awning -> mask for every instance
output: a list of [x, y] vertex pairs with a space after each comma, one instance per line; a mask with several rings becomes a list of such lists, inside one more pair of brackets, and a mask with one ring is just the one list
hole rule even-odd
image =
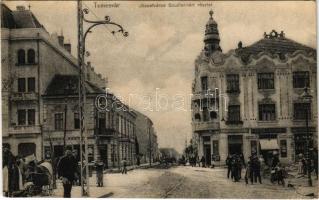
[[278, 142], [277, 144], [277, 139], [262, 139], [258, 140], [260, 141], [261, 150], [272, 150], [279, 149]]

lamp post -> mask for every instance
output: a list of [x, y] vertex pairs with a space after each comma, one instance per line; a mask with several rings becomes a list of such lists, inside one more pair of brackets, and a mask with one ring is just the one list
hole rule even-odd
[[310, 106], [306, 106], [306, 104], [304, 108], [305, 112], [306, 128], [306, 135], [307, 139], [306, 144], [306, 151], [307, 167], [308, 181], [308, 185], [311, 186], [312, 186], [311, 171], [311, 167], [310, 142], [309, 122], [310, 110], [310, 108], [312, 97], [309, 92], [309, 90], [306, 86], [304, 89], [303, 95], [302, 93], [302, 98], [305, 103], [309, 105]]
[[[78, 55], [79, 77], [79, 88], [78, 86], [79, 94], [79, 103], [80, 125], [80, 141], [81, 175], [81, 196], [89, 196], [89, 183], [88, 176], [89, 172], [88, 165], [88, 144], [87, 137], [86, 122], [85, 118], [87, 114], [86, 114], [85, 110], [86, 100], [86, 94], [85, 87], [86, 79], [85, 54], [86, 53], [85, 48], [85, 41], [88, 34], [92, 32], [91, 30], [95, 27], [99, 25], [112, 25], [118, 28], [118, 30], [110, 32], [114, 35], [116, 33], [122, 33], [124, 37], [128, 37], [128, 32], [125, 32], [121, 25], [118, 24], [111, 21], [109, 16], [107, 16], [102, 20], [93, 21], [91, 20], [85, 19], [84, 15], [89, 14], [88, 8], [82, 9], [82, 0], [77, 0], [77, 12], [78, 34]], [[83, 25], [83, 21], [91, 25], [84, 31]], [[84, 145], [84, 151], [83, 148], [83, 143]], [[85, 170], [85, 173], [82, 172]], [[87, 55], [89, 55], [87, 51]]]

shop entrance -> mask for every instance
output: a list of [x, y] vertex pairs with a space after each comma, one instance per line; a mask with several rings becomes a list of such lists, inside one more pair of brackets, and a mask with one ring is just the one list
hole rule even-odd
[[204, 147], [204, 155], [206, 163], [206, 165], [211, 165], [211, 145], [209, 144], [205, 144]]
[[230, 155], [235, 154], [241, 154], [243, 151], [243, 139], [242, 135], [229, 135], [228, 138], [228, 151]]
[[100, 159], [104, 164], [105, 168], [108, 168], [108, 152], [107, 145], [103, 145], [99, 146]]

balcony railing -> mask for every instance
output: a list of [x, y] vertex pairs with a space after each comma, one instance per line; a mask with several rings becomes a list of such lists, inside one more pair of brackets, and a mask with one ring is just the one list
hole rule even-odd
[[16, 93], [12, 93], [11, 96], [11, 100], [16, 101], [31, 100], [38, 100], [38, 93], [32, 92], [26, 93], [14, 92]]
[[218, 130], [220, 127], [219, 122], [207, 121], [209, 122], [194, 122], [192, 123], [193, 129], [196, 133], [198, 131], [213, 130]]
[[116, 134], [116, 130], [113, 128], [100, 128], [96, 129], [96, 135], [100, 137], [114, 137]]
[[26, 134], [39, 134], [41, 133], [41, 129], [40, 126], [36, 125], [32, 125], [28, 126], [24, 125], [17, 125], [9, 127], [9, 134], [13, 135]]

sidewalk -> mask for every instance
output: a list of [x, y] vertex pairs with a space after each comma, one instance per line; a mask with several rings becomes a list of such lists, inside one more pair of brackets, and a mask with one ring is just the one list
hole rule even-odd
[[[121, 174], [119, 169], [117, 168], [112, 168], [114, 169], [110, 169], [104, 170], [104, 187], [97, 187], [96, 180], [96, 175], [95, 171], [93, 172], [91, 177], [89, 179], [90, 193], [90, 197], [102, 197], [100, 196], [107, 197], [112, 196], [114, 191], [121, 193], [121, 187], [120, 185], [125, 182], [126, 183], [129, 181], [133, 181], [135, 180], [130, 177], [135, 175], [131, 173], [133, 172], [126, 174], [128, 175], [123, 175]], [[63, 197], [63, 186], [61, 181], [57, 179], [57, 187], [58, 188], [53, 191], [52, 197]], [[80, 198], [81, 196], [81, 187], [79, 186], [74, 186], [73, 185], [71, 195], [72, 193], [72, 198]], [[136, 165], [127, 167], [128, 171], [131, 171], [135, 169], [145, 169], [150, 168], [150, 167], [149, 163], [144, 163], [139, 166]], [[152, 167], [159, 165], [159, 163], [152, 163]], [[145, 178], [142, 176], [137, 176], [141, 179]], [[134, 185], [134, 182], [132, 182], [132, 185]], [[111, 185], [109, 184], [112, 183]]]
[[289, 178], [286, 180], [288, 187], [292, 187], [295, 189], [296, 193], [301, 194], [301, 195], [311, 197], [318, 198], [318, 179], [316, 179], [316, 176], [313, 172], [311, 175], [312, 183], [312, 187], [308, 186], [308, 176], [306, 175], [304, 176], [297, 173], [297, 171], [292, 171], [287, 174], [289, 174]]

